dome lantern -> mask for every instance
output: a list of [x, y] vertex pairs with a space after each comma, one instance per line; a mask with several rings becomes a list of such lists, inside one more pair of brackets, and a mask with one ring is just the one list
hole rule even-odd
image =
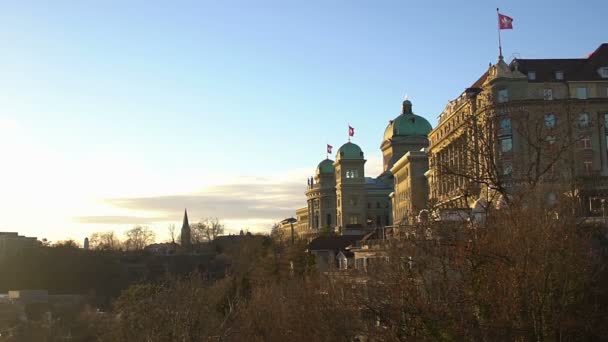
[[398, 117], [390, 121], [384, 133], [384, 141], [390, 140], [397, 136], [422, 136], [427, 137], [432, 129], [431, 125], [424, 117], [414, 114], [412, 110], [412, 102], [406, 99], [402, 104], [402, 112]]

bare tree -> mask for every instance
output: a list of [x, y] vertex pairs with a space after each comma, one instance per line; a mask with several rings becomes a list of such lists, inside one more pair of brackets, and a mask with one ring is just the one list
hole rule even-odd
[[223, 234], [225, 227], [218, 218], [205, 218], [195, 224], [191, 225], [191, 231], [192, 239], [193, 243], [209, 242], [213, 240], [218, 236]]
[[126, 232], [125, 234], [127, 238], [125, 242], [125, 245], [128, 250], [142, 250], [149, 244], [154, 242], [155, 238], [155, 234], [149, 227], [145, 226], [136, 226]]
[[105, 232], [97, 232], [92, 234], [90, 238], [90, 243], [91, 249], [100, 250], [114, 251], [122, 249], [122, 244], [120, 240], [116, 235], [114, 231], [107, 231]]
[[175, 224], [172, 224], [168, 226], [168, 230], [171, 238], [171, 242], [174, 243], [175, 243], [176, 233], [176, 228]]
[[56, 242], [52, 245], [55, 247], [74, 248], [78, 248], [80, 247], [78, 243], [73, 239], [69, 238], [71, 239], [68, 239]]
[[521, 102], [495, 103], [489, 96], [479, 95], [482, 106], [476, 111], [463, 115], [457, 119], [452, 118], [447, 126], [451, 131], [450, 135], [444, 139], [448, 146], [431, 155], [430, 166], [439, 181], [444, 183], [444, 188], [464, 196], [471, 195], [475, 196], [487, 189], [494, 194], [502, 195], [503, 199], [508, 202], [513, 194], [531, 191], [541, 184], [553, 184], [570, 185], [575, 176], [575, 149], [590, 129], [591, 123], [581, 123], [580, 115], [585, 111], [585, 103], [578, 100], [566, 100], [554, 101], [532, 100]]
[[271, 228], [271, 232], [270, 235], [276, 242], [280, 241], [284, 239], [283, 232], [281, 229], [281, 227], [280, 223], [274, 223]]

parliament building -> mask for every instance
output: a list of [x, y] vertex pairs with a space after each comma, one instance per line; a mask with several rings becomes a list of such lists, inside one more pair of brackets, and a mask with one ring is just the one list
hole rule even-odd
[[456, 98], [448, 103], [438, 118], [438, 124], [434, 129], [424, 117], [414, 114], [411, 101], [404, 101], [400, 115], [390, 121], [385, 130], [380, 147], [383, 157], [383, 173], [374, 177], [365, 177], [364, 166], [366, 161], [363, 150], [353, 142], [347, 142], [338, 149], [334, 160], [326, 159], [320, 162], [305, 191], [307, 206], [297, 210], [293, 232], [300, 236], [314, 236], [324, 231], [347, 235], [363, 234], [381, 228], [412, 224], [423, 219], [446, 220], [473, 219], [476, 212], [503, 206], [530, 185], [539, 190], [548, 202], [556, 202], [564, 196], [575, 196], [579, 202], [580, 216], [605, 216], [604, 199], [608, 198], [608, 44], [603, 44], [585, 58], [559, 59], [513, 59], [508, 65], [502, 56]]

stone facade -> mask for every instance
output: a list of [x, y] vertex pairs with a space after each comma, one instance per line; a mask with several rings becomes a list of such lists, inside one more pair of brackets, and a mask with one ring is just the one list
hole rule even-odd
[[608, 44], [603, 44], [589, 58], [575, 59], [515, 59], [509, 65], [501, 58], [457, 98], [449, 103], [439, 117], [439, 123], [430, 134], [430, 169], [429, 173], [430, 197], [443, 209], [469, 208], [477, 201], [483, 199], [499, 207], [501, 199], [497, 192], [515, 194], [526, 185], [534, 184], [545, 193], [548, 200], [555, 200], [573, 188], [581, 199], [581, 209], [589, 213], [593, 211], [595, 199], [608, 195], [608, 68]]
[[427, 179], [425, 174], [428, 170], [428, 157], [425, 151], [412, 151], [405, 154], [390, 170], [395, 179], [395, 190], [393, 196], [393, 213], [394, 225], [413, 224], [416, 220], [422, 210], [428, 209], [428, 195], [429, 191]]

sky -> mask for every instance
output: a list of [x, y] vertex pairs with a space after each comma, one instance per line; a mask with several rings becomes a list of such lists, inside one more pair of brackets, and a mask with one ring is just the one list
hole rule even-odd
[[219, 217], [230, 231], [268, 232], [273, 222], [293, 215], [296, 208], [305, 206], [306, 180], [324, 157], [327, 142], [337, 148], [347, 141], [348, 124], [357, 129], [353, 141], [362, 147], [367, 160], [366, 176], [376, 176], [381, 170], [380, 142], [387, 122], [397, 116], [405, 94], [413, 103], [414, 112], [428, 119], [433, 125], [446, 104], [476, 80], [498, 56], [496, 7], [514, 19], [514, 30], [502, 31], [504, 58], [583, 58], [608, 39], [604, 26], [607, 0], [586, 0], [584, 5], [571, 1], [478, 1], [337, 1], [242, 1], [149, 1], [25, 0], [0, 2], [0, 231], [13, 231], [54, 241], [72, 238], [80, 241], [94, 232], [114, 230], [120, 234], [137, 223], [155, 229], [159, 241], [166, 240], [170, 223], [180, 227], [185, 207], [192, 223], [207, 217]]

